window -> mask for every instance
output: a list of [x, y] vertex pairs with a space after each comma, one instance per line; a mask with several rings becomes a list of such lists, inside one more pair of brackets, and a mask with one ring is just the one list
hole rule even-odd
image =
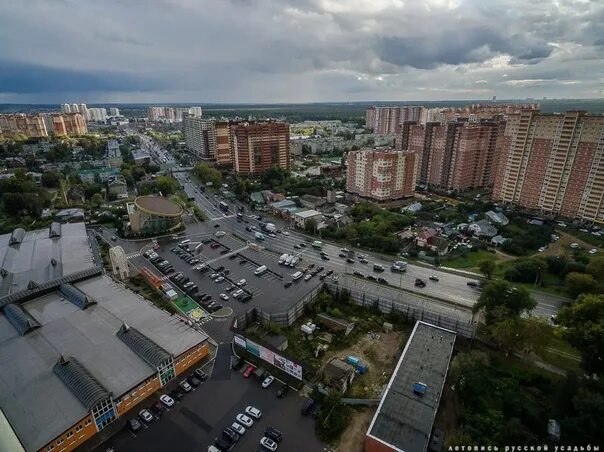
[[60, 438], [62, 439], [57, 440], [56, 444], [59, 445], [63, 444], [64, 440], [65, 439]]
[[76, 428], [76, 432], [80, 432], [82, 429], [83, 428], [82, 425], [78, 425]]
[[50, 445], [47, 447], [47, 451], [51, 451], [54, 450], [54, 445]]
[[93, 416], [98, 430], [100, 431], [115, 419], [116, 417], [113, 401], [110, 399], [106, 399], [95, 406], [92, 411]]
[[69, 431], [66, 436], [66, 438], [70, 438], [74, 435], [73, 431]]
[[85, 422], [86, 427], [87, 426], [91, 424], [93, 422], [89, 419], [88, 418]]

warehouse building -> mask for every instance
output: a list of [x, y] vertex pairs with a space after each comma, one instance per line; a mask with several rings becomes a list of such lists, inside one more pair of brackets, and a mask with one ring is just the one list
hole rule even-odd
[[[102, 273], [102, 269], [94, 265], [90, 246], [84, 242], [86, 232], [83, 224], [71, 224], [73, 234], [53, 234], [51, 247], [44, 246], [52, 231], [46, 230], [0, 235], [1, 287], [4, 291], [0, 297], [0, 354], [3, 358], [0, 368], [0, 409], [26, 451], [69, 451], [74, 449], [190, 367], [209, 354], [208, 337], [163, 311]], [[53, 256], [66, 260], [64, 265], [59, 261], [52, 267], [60, 270], [52, 271], [43, 264]], [[92, 264], [78, 269], [68, 263], [72, 261]], [[31, 242], [41, 244], [39, 250]], [[68, 249], [70, 243], [78, 244]]]
[[453, 351], [456, 333], [425, 322], [417, 321], [390, 380], [367, 432], [365, 440], [365, 452], [425, 452], [428, 448], [434, 421], [438, 408]]

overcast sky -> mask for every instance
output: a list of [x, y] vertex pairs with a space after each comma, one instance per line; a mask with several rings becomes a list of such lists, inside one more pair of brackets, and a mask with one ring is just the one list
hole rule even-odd
[[546, 97], [604, 98], [604, 0], [123, 0], [12, 0], [0, 2], [0, 102], [270, 102], [352, 101], [359, 100], [424, 100]]

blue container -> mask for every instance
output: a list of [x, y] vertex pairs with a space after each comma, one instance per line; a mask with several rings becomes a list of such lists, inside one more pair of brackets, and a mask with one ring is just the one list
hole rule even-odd
[[369, 367], [368, 363], [362, 361], [358, 361], [356, 366], [356, 370], [361, 374], [363, 374], [367, 372], [369, 368]]
[[355, 357], [356, 356], [349, 355], [347, 358], [347, 363], [351, 364], [351, 365], [356, 367], [357, 363], [359, 362], [359, 358]]

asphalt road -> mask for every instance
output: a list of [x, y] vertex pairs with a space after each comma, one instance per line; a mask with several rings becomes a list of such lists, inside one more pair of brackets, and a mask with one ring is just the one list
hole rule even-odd
[[[356, 270], [366, 275], [371, 274], [385, 278], [389, 284], [412, 292], [470, 307], [477, 302], [480, 291], [468, 286], [467, 282], [475, 279], [428, 267], [409, 264], [405, 273], [394, 273], [389, 270], [393, 261], [353, 247], [355, 254], [366, 254], [369, 264], [362, 264], [356, 258], [354, 264], [347, 263], [345, 259], [338, 257], [341, 246], [323, 240], [323, 249], [329, 256], [329, 261], [321, 260], [318, 250], [313, 249], [307, 241], [308, 237], [288, 227], [286, 223], [278, 219], [270, 219], [283, 231], [287, 231], [288, 235], [280, 234], [273, 238], [265, 234], [266, 240], [260, 244], [267, 249], [275, 252], [275, 266], [278, 255], [286, 253], [298, 255], [301, 259], [299, 268], [311, 263], [322, 265], [339, 273], [351, 273]], [[254, 225], [258, 227], [258, 221], [248, 218], [248, 208], [244, 205], [246, 219], [249, 223], [238, 222], [233, 209], [243, 204], [236, 202], [229, 202], [232, 210], [225, 214], [215, 206], [221, 200], [209, 193], [198, 191], [199, 184], [188, 180], [187, 174], [180, 173], [176, 175], [184, 187], [188, 196], [195, 198], [196, 203], [208, 216], [210, 225], [220, 224], [222, 230], [236, 234], [247, 239], [251, 242], [255, 242], [254, 231], [248, 232], [244, 227]], [[535, 291], [533, 295], [538, 304], [533, 313], [545, 317], [555, 315], [567, 299]], [[426, 287], [419, 289], [414, 286], [415, 278], [422, 278], [426, 283]], [[371, 269], [374, 263], [380, 264], [387, 270], [378, 274]], [[433, 274], [439, 278], [438, 282], [428, 280]], [[306, 247], [298, 250], [293, 247], [304, 243]]]
[[155, 419], [142, 430], [135, 434], [125, 429], [98, 448], [103, 451], [112, 446], [115, 452], [194, 451], [205, 451], [216, 437], [220, 437], [223, 429], [231, 425], [238, 413], [243, 413], [246, 406], [251, 405], [261, 410], [263, 416], [250, 427], [232, 449], [234, 451], [255, 451], [266, 427], [273, 426], [279, 429], [283, 434], [283, 440], [279, 445], [279, 450], [316, 452], [325, 450], [325, 446], [314, 435], [314, 419], [302, 416], [300, 410], [303, 400], [295, 391], [291, 391], [284, 399], [278, 399], [275, 394], [278, 382], [273, 383], [268, 389], [262, 389], [260, 381], [253, 376], [246, 380], [241, 374], [243, 370], [233, 371], [229, 369], [231, 349], [226, 344], [218, 348], [218, 353], [210, 378], [198, 388], [189, 393], [159, 419]]

